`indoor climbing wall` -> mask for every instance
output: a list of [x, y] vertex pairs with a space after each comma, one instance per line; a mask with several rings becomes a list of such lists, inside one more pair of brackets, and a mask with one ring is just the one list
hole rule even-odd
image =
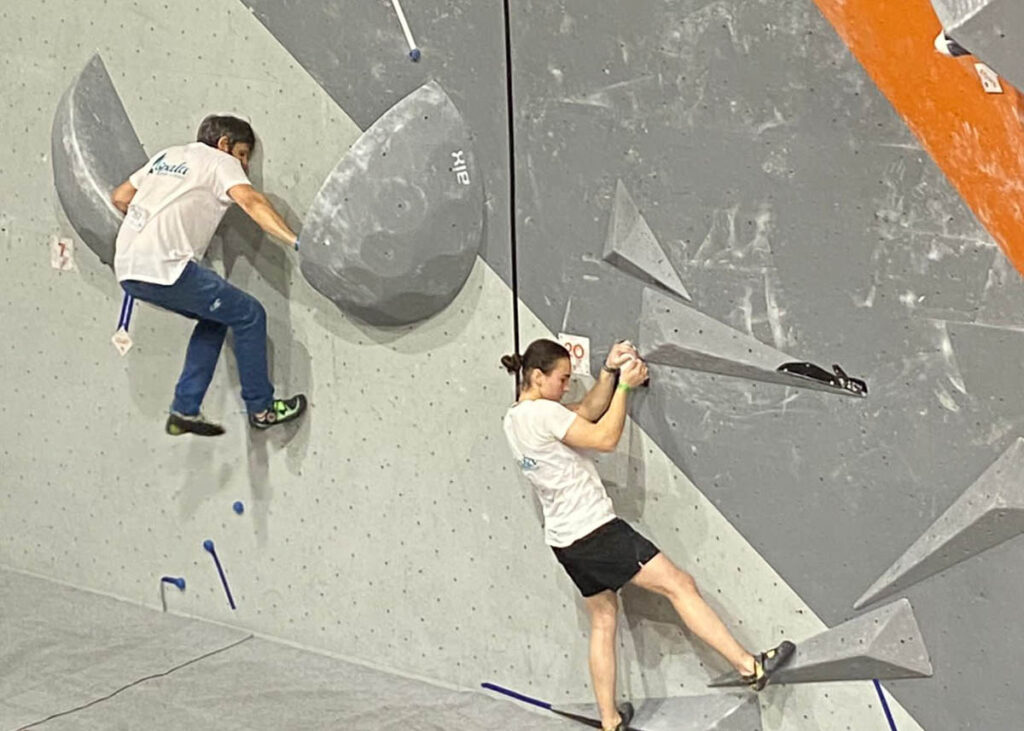
[[[856, 44], [826, 3], [677, 0], [640, 11], [578, 0], [511, 4], [514, 166], [510, 168], [501, 4], [428, 0], [406, 9], [423, 56], [414, 64], [390, 3], [305, 3], [300, 10], [261, 0], [174, 4], [143, 0], [98, 6], [55, 0], [0, 10], [7, 34], [0, 87], [8, 109], [0, 127], [16, 143], [0, 153], [1, 324], [9, 403], [0, 436], [0, 564], [169, 611], [207, 619], [462, 689], [490, 680], [578, 710], [590, 709], [585, 616], [575, 591], [544, 545], [533, 501], [517, 478], [499, 427], [513, 387], [497, 360], [513, 348], [509, 175], [514, 170], [521, 342], [563, 331], [591, 338], [594, 369], [613, 341], [628, 336], [652, 362], [652, 385], [633, 403], [634, 424], [600, 467], [618, 511], [690, 571], [745, 644], [764, 648], [787, 636], [802, 645], [784, 685], [758, 697], [735, 694], [723, 663], [681, 629], [665, 601], [624, 590], [620, 683], [650, 730], [677, 714], [765, 729], [890, 729], [871, 680], [884, 681], [898, 728], [1011, 728], [1020, 706], [994, 677], [1011, 677], [1019, 649], [1009, 634], [1020, 603], [1017, 470], [1024, 404], [1013, 389], [1023, 291], [1003, 252], [1014, 248], [979, 224], [921, 131], [856, 56]], [[247, 432], [232, 356], [226, 351], [204, 409], [230, 428], [219, 440], [168, 438], [161, 429], [190, 325], [180, 318], [140, 305], [130, 326], [134, 347], [123, 357], [110, 344], [122, 298], [109, 268], [109, 233], [116, 220], [102, 193], [144, 156], [193, 137], [197, 122], [210, 111], [243, 113], [261, 138], [251, 176], [304, 238], [298, 255], [275, 245], [234, 210], [221, 227], [209, 264], [264, 302], [269, 315], [273, 377], [282, 395], [305, 391], [313, 404], [305, 424], [277, 434]], [[205, 541], [211, 541], [232, 593], [232, 609]], [[939, 26], [932, 13], [915, 32], [930, 44]], [[185, 576], [183, 592], [159, 577]]]
[[[1018, 332], [981, 325], [1012, 321], [1023, 290], [991, 234], [985, 230], [837, 33], [812, 3], [673, 3], [650, 13], [599, 13], [589, 3], [533, 4], [518, 25], [521, 187], [522, 227], [520, 293], [549, 326], [603, 343], [625, 333], [657, 362], [637, 420], [695, 484], [831, 626], [885, 606], [875, 598], [853, 605], [884, 574], [921, 578], [971, 556], [940, 576], [896, 586], [886, 600], [909, 597], [934, 664], [934, 678], [885, 683], [925, 728], [1011, 727], [1018, 708], [1000, 684], [987, 683], [966, 668], [984, 667], [989, 678], [1013, 672], [1017, 649], [1004, 641], [1022, 591], [1014, 576], [1021, 546], [1010, 541], [978, 557], [982, 550], [1019, 532], [1012, 481], [971, 486], [1018, 441], [1024, 413], [1009, 365], [1024, 355]], [[625, 188], [677, 272], [687, 298], [654, 286], [602, 256]], [[781, 384], [776, 368], [785, 361], [809, 361], [867, 381], [866, 399]], [[944, 63], [930, 45], [940, 26], [932, 15], [926, 27], [888, 22], [886, 40], [869, 47], [891, 51], [888, 76], [906, 68], [893, 36], [904, 31]], [[1008, 174], [979, 191], [1012, 211], [1019, 164], [984, 169]], [[1018, 140], [1021, 126], [1002, 99], [970, 111]], [[870, 24], [868, 2], [858, 16], [847, 3], [844, 35], [864, 37]], [[939, 519], [969, 489], [985, 495], [981, 503]], [[907, 98], [924, 111], [930, 102], [919, 84], [907, 84]], [[978, 158], [1012, 158], [1014, 149], [992, 149], [982, 141]], [[971, 100], [989, 100], [974, 75]]]

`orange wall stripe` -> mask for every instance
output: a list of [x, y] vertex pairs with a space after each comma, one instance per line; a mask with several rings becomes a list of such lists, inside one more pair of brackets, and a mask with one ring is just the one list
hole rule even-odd
[[975, 57], [948, 58], [936, 52], [932, 42], [942, 27], [928, 0], [815, 0], [816, 4], [928, 152], [1018, 270], [1024, 274], [1024, 97], [1005, 80], [1000, 79], [1004, 94], [986, 94], [974, 69]]

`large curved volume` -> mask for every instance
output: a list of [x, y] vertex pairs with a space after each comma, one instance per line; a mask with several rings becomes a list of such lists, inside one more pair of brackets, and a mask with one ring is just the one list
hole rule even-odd
[[384, 326], [416, 322], [437, 313], [455, 298], [470, 273], [479, 249], [483, 230], [483, 180], [476, 166], [470, 133], [459, 111], [439, 84], [430, 81], [400, 101], [364, 132], [325, 181], [308, 210], [301, 236], [302, 271], [311, 285], [345, 311], [373, 325]]
[[59, 101], [52, 126], [52, 158], [55, 186], [64, 211], [75, 231], [104, 264], [113, 265], [114, 244], [122, 216], [110, 201], [111, 190], [146, 163], [147, 157], [100, 56], [95, 54]]

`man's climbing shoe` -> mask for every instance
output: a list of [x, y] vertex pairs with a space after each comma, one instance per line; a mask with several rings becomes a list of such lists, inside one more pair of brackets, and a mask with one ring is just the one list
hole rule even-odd
[[628, 702], [626, 702], [621, 705], [617, 709], [620, 715], [621, 721], [611, 731], [629, 731], [629, 725], [635, 714], [635, 710], [632, 704]]
[[307, 400], [304, 395], [300, 394], [286, 400], [277, 399], [273, 401], [270, 407], [264, 412], [249, 413], [249, 422], [252, 427], [258, 429], [265, 429], [297, 419], [303, 414], [307, 406]]
[[199, 436], [218, 436], [225, 433], [225, 429], [220, 425], [206, 419], [201, 413], [194, 415], [186, 415], [171, 410], [165, 426], [166, 433], [177, 436], [189, 433]]
[[787, 640], [776, 647], [761, 653], [754, 657], [755, 667], [753, 674], [741, 676], [755, 691], [760, 691], [768, 684], [773, 673], [785, 665], [791, 658], [796, 648], [795, 644]]

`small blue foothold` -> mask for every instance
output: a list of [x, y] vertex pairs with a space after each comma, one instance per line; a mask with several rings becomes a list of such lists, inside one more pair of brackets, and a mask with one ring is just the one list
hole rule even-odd
[[212, 553], [214, 552], [214, 542], [210, 539], [206, 539], [203, 543], [204, 549]]
[[414, 62], [419, 62], [421, 55], [420, 49], [414, 47], [409, 53], [410, 59]]
[[244, 505], [242, 501], [235, 501], [233, 505], [233, 509], [235, 513], [239, 515], [243, 514], [244, 510]]
[[176, 577], [164, 576], [161, 580], [162, 582], [169, 583], [174, 585], [181, 590], [185, 590], [186, 584], [184, 577]]

